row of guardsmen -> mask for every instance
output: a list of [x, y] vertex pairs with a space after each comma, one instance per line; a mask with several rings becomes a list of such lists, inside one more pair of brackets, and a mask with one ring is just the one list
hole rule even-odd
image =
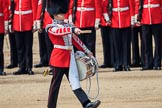
[[[162, 0], [69, 0], [70, 4], [68, 13], [67, 13], [65, 21], [76, 26], [82, 30], [91, 30], [91, 33], [82, 34], [78, 36], [89, 49], [93, 52], [94, 56], [96, 55], [96, 30], [101, 28], [101, 32], [103, 48], [103, 54], [104, 58], [103, 65], [100, 66], [101, 68], [114, 67], [113, 72], [124, 71], [130, 71], [131, 62], [133, 67], [142, 66], [142, 70], [152, 70], [150, 69], [160, 70], [161, 68], [161, 37], [162, 10]], [[0, 41], [0, 75], [5, 75], [4, 69], [4, 65], [3, 48], [4, 35], [8, 33], [9, 37], [11, 58], [11, 63], [6, 68], [10, 69], [18, 66], [18, 70], [12, 74], [16, 75], [25, 74], [33, 75], [35, 73], [32, 71], [33, 61], [32, 49], [33, 45], [33, 33], [38, 30], [39, 49], [40, 55], [40, 62], [34, 66], [35, 68], [48, 66], [49, 61], [51, 52], [53, 48], [53, 45], [49, 39], [48, 35], [45, 30], [45, 27], [52, 22], [52, 20], [47, 12], [48, 6], [47, 8], [48, 0], [0, 0]], [[141, 51], [139, 51], [138, 32], [140, 32], [141, 47]], [[154, 43], [155, 49], [153, 54], [152, 35], [154, 38]], [[131, 58], [131, 39], [132, 41], [132, 61]]]

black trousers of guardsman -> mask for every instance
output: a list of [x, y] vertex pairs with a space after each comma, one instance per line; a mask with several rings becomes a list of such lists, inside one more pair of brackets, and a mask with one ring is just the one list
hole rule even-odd
[[17, 51], [16, 47], [16, 43], [15, 34], [13, 33], [9, 33], [9, 37], [10, 49], [10, 53], [11, 55], [10, 60], [12, 65], [17, 65], [18, 63]]
[[112, 65], [113, 58], [112, 55], [113, 57], [112, 52], [112, 41], [110, 33], [110, 29], [112, 29], [108, 26], [101, 26], [101, 35], [102, 39], [103, 51], [103, 56], [104, 60], [103, 65], [108, 65], [108, 66]]
[[3, 72], [4, 66], [4, 55], [3, 51], [4, 41], [4, 34], [2, 32], [0, 35], [0, 72]]
[[41, 63], [47, 65], [48, 65], [50, 57], [53, 47], [53, 45], [50, 39], [49, 38], [48, 34], [45, 30], [44, 28], [43, 31], [44, 32], [38, 33], [39, 46], [40, 62]]
[[112, 48], [113, 47], [114, 60], [113, 63], [114, 67], [122, 66], [123, 65], [127, 66], [130, 65], [131, 59], [130, 45], [131, 33], [131, 28], [129, 27], [127, 28], [111, 28], [111, 33], [113, 44]]
[[135, 65], [139, 65], [139, 64], [143, 65], [144, 59], [144, 46], [141, 44], [143, 44], [142, 39], [142, 33], [141, 26], [139, 27], [135, 27], [131, 29], [131, 36], [132, 50], [132, 66], [134, 64]]
[[[143, 24], [142, 27], [142, 38], [143, 42], [142, 40], [144, 47], [144, 66], [142, 66], [146, 68], [150, 68], [150, 69], [154, 67], [161, 67], [161, 48], [160, 44], [161, 40], [160, 40], [162, 36], [161, 34], [161, 30], [162, 26], [161, 24], [157, 24], [147, 25]], [[154, 53], [154, 57], [153, 54], [153, 50], [152, 35], [154, 38], [155, 48]]]
[[18, 64], [20, 69], [24, 70], [29, 69], [29, 70], [32, 69], [33, 59], [32, 53], [33, 41], [33, 34], [32, 30], [28, 31], [24, 31], [22, 32], [16, 31], [14, 31], [15, 33], [16, 44], [18, 57]]
[[[66, 76], [69, 80], [69, 75], [68, 77], [69, 72], [69, 68], [62, 68], [56, 67], [52, 67], [53, 69], [52, 68], [53, 74], [53, 78], [52, 78], [50, 87], [49, 92], [48, 103], [47, 107], [50, 108], [56, 108], [57, 104], [57, 102], [59, 91], [63, 76], [66, 75]], [[86, 104], [90, 102], [90, 101], [84, 91], [80, 88], [78, 89], [77, 89], [73, 91], [76, 96], [82, 105], [83, 106], [88, 105]]]

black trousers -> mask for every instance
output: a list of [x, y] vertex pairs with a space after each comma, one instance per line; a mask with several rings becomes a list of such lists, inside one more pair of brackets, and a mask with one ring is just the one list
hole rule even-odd
[[113, 44], [113, 52], [114, 56], [113, 54], [114, 59], [113, 63], [115, 64], [113, 64], [116, 68], [116, 66], [129, 65], [130, 65], [131, 59], [130, 45], [131, 33], [131, 28], [129, 27], [127, 28], [111, 28], [111, 33]]
[[[162, 25], [160, 24], [154, 24], [150, 25], [142, 25], [142, 38], [143, 42], [142, 40], [144, 47], [144, 67], [160, 67], [161, 65], [161, 48], [160, 44], [161, 40], [160, 41], [162, 34], [161, 36], [161, 31]], [[153, 54], [153, 50], [152, 35], [154, 38], [155, 48], [154, 53], [154, 57]]]
[[[53, 78], [52, 78], [50, 87], [49, 92], [48, 103], [47, 107], [50, 108], [56, 108], [57, 104], [57, 101], [60, 87], [62, 80], [62, 79], [64, 75], [65, 74], [68, 79], [68, 76], [69, 68], [63, 68], [53, 67]], [[76, 96], [82, 105], [83, 106], [84, 106], [88, 103], [90, 102], [90, 101], [84, 91], [80, 88], [78, 89], [73, 91]]]
[[[135, 27], [131, 29], [131, 36], [132, 50], [132, 64], [140, 64], [140, 62], [142, 66], [144, 62], [144, 46], [141, 44], [143, 44], [142, 39], [142, 32], [141, 27]], [[140, 42], [139, 40], [140, 38]]]
[[0, 35], [0, 72], [3, 72], [4, 68], [4, 55], [3, 51], [4, 39], [4, 34], [2, 32]]
[[50, 39], [49, 38], [48, 34], [45, 30], [44, 28], [42, 33], [38, 33], [39, 47], [40, 62], [40, 63], [44, 64], [48, 64], [50, 59], [50, 57], [53, 47], [53, 45]]
[[32, 51], [33, 43], [33, 35], [32, 30], [30, 31], [23, 31], [25, 32], [14, 31], [15, 33], [16, 44], [18, 57], [18, 62], [19, 68], [24, 70], [25, 69], [32, 69], [33, 59]]
[[111, 65], [112, 63], [112, 57], [113, 59], [112, 54], [112, 40], [111, 42], [112, 38], [111, 40], [110, 29], [112, 29], [108, 26], [101, 26], [101, 35], [102, 39], [103, 53], [104, 62], [102, 63], [105, 65]]
[[93, 54], [95, 57], [96, 53], [96, 49], [95, 51], [96, 47], [96, 31], [94, 27], [91, 27], [87, 28], [81, 28], [81, 30], [91, 30], [92, 32], [93, 33], [88, 33], [82, 34], [78, 36], [81, 40]]
[[13, 33], [9, 33], [9, 37], [10, 49], [10, 54], [11, 54], [10, 58], [11, 64], [17, 65], [18, 63], [17, 51], [16, 47], [16, 43], [15, 34]]

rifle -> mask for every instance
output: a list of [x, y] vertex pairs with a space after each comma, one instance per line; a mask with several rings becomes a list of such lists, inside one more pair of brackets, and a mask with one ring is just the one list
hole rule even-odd
[[139, 21], [140, 22], [142, 18], [143, 6], [143, 0], [140, 0], [139, 4], [140, 2], [140, 5], [138, 10], [137, 21]]
[[43, 1], [42, 4], [42, 8], [40, 20], [40, 26], [42, 30], [44, 16], [46, 5], [47, 4], [46, 0], [41, 0]]
[[76, 17], [75, 13], [76, 15], [77, 5], [77, 0], [74, 0], [73, 6], [72, 17], [72, 22], [75, 23]]
[[110, 21], [112, 18], [112, 7], [113, 3], [112, 0], [107, 0], [109, 1], [108, 4], [108, 8], [107, 8], [109, 15]]
[[13, 18], [14, 14], [15, 6], [14, 0], [10, 0], [10, 9], [8, 10], [10, 10], [9, 23], [9, 32], [14, 32], [12, 30], [13, 22]]

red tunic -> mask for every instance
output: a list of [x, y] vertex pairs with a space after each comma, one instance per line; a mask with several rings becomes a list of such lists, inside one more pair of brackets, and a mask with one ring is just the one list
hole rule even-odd
[[112, 0], [113, 5], [112, 6], [112, 22], [111, 27], [116, 28], [123, 28], [130, 27], [131, 25], [131, 17], [134, 17], [134, 11], [135, 11], [133, 6], [134, 4], [134, 0]]
[[109, 19], [108, 10], [108, 0], [102, 0], [102, 11], [101, 24], [103, 26], [108, 26], [107, 21], [111, 20]]
[[15, 4], [15, 8], [13, 22], [13, 30], [18, 31], [27, 31], [32, 30], [35, 23], [34, 22], [36, 19], [36, 14], [37, 10], [38, 0], [14, 0]]
[[[43, 20], [43, 24], [41, 24], [41, 20], [42, 8], [42, 0], [39, 0], [38, 4], [37, 13], [36, 19], [37, 21], [37, 25], [38, 29], [43, 28], [47, 27], [45, 26], [52, 23], [52, 19], [49, 15], [46, 8], [45, 9]], [[42, 27], [39, 26], [43, 25], [42, 26]]]
[[[72, 29], [71, 25], [70, 25], [67, 23], [62, 22], [54, 20], [54, 21], [51, 25], [47, 25], [50, 26], [48, 30], [48, 32], [50, 39], [54, 45], [65, 46], [71, 46], [73, 45], [80, 50], [88, 53], [89, 52], [90, 52], [86, 47], [80, 40], [77, 36], [73, 35], [72, 34]], [[71, 50], [62, 49], [58, 48], [54, 48], [51, 54], [50, 63], [50, 65], [58, 67], [69, 67], [70, 63]]]
[[[162, 0], [144, 0], [143, 3], [143, 7], [142, 16], [141, 23], [144, 24], [158, 24], [162, 23], [162, 9], [161, 11], [162, 4]], [[138, 12], [139, 2], [139, 0], [136, 0], [136, 13]]]
[[[95, 26], [95, 22], [98, 20], [100, 20], [101, 16], [101, 1], [99, 0], [78, 0], [77, 3], [77, 8], [75, 16], [76, 16], [76, 20], [74, 24], [76, 26], [80, 28], [93, 27]], [[70, 3], [70, 15], [72, 15], [73, 3], [74, 0], [71, 0]]]
[[8, 5], [8, 1], [6, 0], [0, 0], [0, 25], [1, 23], [0, 28], [0, 33], [4, 33], [6, 29], [7, 32], [8, 28], [8, 20], [9, 16]]

